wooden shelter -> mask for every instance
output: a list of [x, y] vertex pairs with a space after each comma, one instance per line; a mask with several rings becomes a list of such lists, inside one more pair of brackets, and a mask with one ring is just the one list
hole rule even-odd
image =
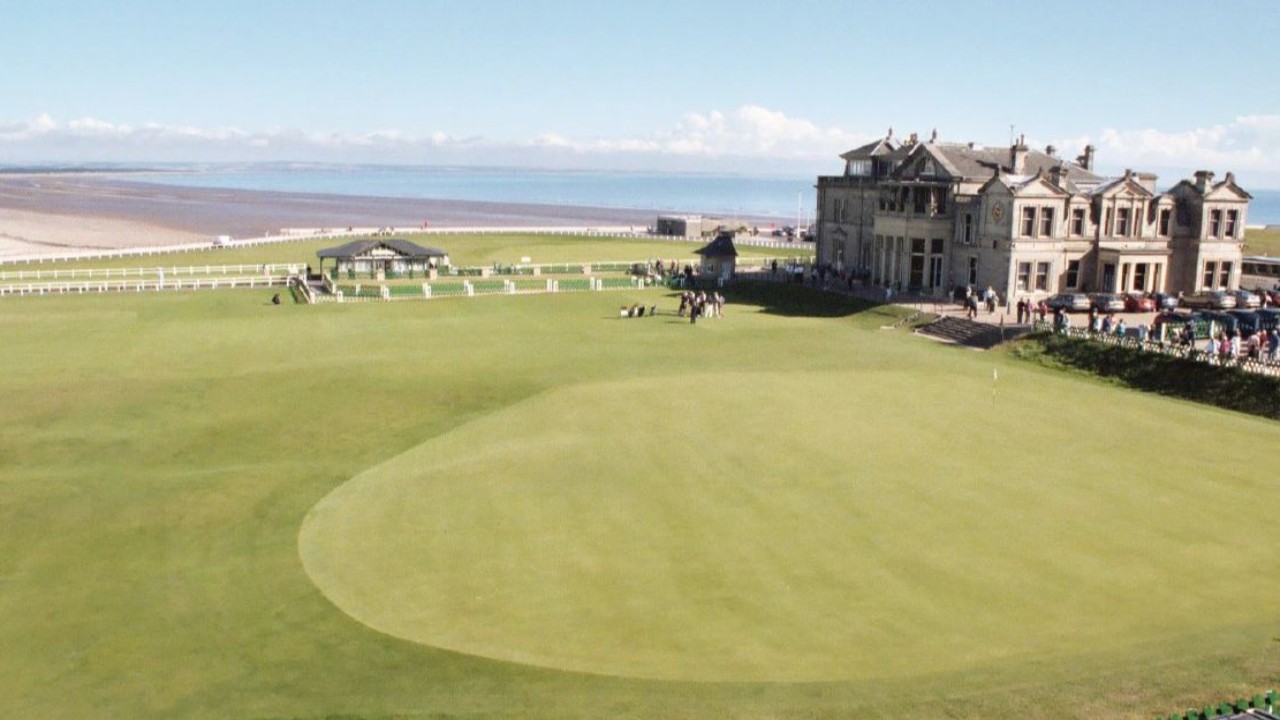
[[720, 280], [728, 280], [733, 276], [736, 270], [736, 258], [738, 254], [731, 233], [721, 233], [710, 243], [694, 252], [702, 257], [700, 272], [702, 277]]
[[365, 239], [318, 251], [317, 255], [320, 260], [320, 272], [325, 272], [326, 260], [334, 261], [331, 268], [334, 278], [345, 274], [350, 277], [365, 276], [379, 280], [400, 276], [428, 275], [432, 271], [449, 265], [449, 257], [445, 251], [434, 248], [424, 247], [403, 239]]

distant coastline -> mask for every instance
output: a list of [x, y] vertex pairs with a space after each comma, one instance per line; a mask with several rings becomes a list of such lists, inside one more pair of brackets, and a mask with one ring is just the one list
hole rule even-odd
[[[0, 169], [0, 256], [42, 253], [62, 248], [110, 248], [181, 243], [221, 235], [256, 237], [295, 227], [512, 227], [631, 226], [641, 230], [654, 224], [658, 214], [700, 214], [767, 230], [784, 225], [806, 224], [812, 219], [814, 199], [794, 190], [806, 180], [717, 175], [458, 168], [411, 168], [396, 166], [301, 166], [297, 164], [171, 168], [141, 165], [25, 166]], [[1249, 226], [1280, 226], [1280, 190], [1254, 190], [1248, 218]]]
[[[512, 227], [632, 226], [641, 229], [654, 225], [658, 211], [547, 204], [428, 199], [195, 187], [136, 181], [113, 171], [94, 173], [0, 173], [0, 256], [39, 254], [70, 248], [100, 249], [177, 244], [222, 235], [254, 237], [277, 233], [285, 227], [433, 227], [437, 228]], [[736, 220], [766, 228], [779, 223], [781, 219], [743, 215]]]

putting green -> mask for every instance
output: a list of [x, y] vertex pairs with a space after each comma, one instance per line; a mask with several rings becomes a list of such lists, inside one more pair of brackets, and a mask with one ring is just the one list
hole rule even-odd
[[[1248, 464], [1208, 457], [1118, 448], [1116, 427], [1096, 416], [1104, 402], [1133, 435], [1192, 431], [1205, 411], [1160, 401], [1161, 417], [1149, 411], [1152, 399], [1089, 386], [1078, 390], [1079, 409], [1055, 407], [1032, 383], [1009, 379], [1000, 403], [1017, 404], [1019, 417], [1053, 418], [1051, 423], [1006, 423], [986, 417], [992, 381], [878, 372], [719, 373], [647, 378], [558, 388], [461, 427], [356, 476], [313, 507], [300, 532], [300, 553], [309, 576], [337, 607], [373, 629], [427, 645], [537, 666], [642, 678], [730, 681], [898, 677], [1108, 650], [1258, 619], [1256, 606], [1221, 602], [1219, 579], [1253, 575], [1278, 549], [1260, 507], [1276, 501], [1276, 491], [1250, 482]], [[1176, 518], [1205, 515], [1233, 518], [1229, 536], [1216, 537]], [[937, 404], [904, 407], [901, 398], [927, 395]], [[1266, 576], [1258, 592], [1276, 592], [1277, 580]]]

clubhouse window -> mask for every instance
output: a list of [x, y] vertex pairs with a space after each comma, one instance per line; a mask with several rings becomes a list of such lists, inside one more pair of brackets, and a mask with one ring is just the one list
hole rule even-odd
[[1217, 263], [1212, 261], [1205, 261], [1202, 279], [1202, 289], [1213, 289], [1217, 271]]
[[1022, 212], [1021, 235], [1025, 237], [1033, 237], [1036, 225], [1036, 208], [1032, 207], [1023, 207]]
[[968, 260], [967, 284], [971, 286], [977, 286], [978, 268], [978, 258], [975, 256], [968, 257]]
[[1226, 288], [1230, 286], [1229, 283], [1232, 267], [1232, 262], [1226, 261], [1221, 263], [1219, 277], [1219, 287]]
[[1053, 234], [1053, 229], [1054, 211], [1052, 207], [1041, 208], [1040, 227], [1040, 235], [1043, 237], [1051, 237]]
[[1079, 287], [1079, 282], [1080, 260], [1068, 260], [1066, 276], [1066, 287], [1069, 289], [1075, 289]]
[[1022, 291], [1026, 291], [1029, 287], [1031, 272], [1031, 263], [1027, 262], [1022, 262], [1018, 264], [1018, 271], [1016, 285], [1017, 290]]
[[1071, 235], [1078, 237], [1083, 236], [1085, 232], [1085, 208], [1073, 208], [1071, 212]]
[[1221, 237], [1222, 219], [1222, 211], [1215, 209], [1210, 212], [1209, 233], [1208, 233], [1210, 237]]
[[1226, 210], [1225, 236], [1229, 238], [1237, 238], [1237, 230], [1238, 210]]
[[1115, 236], [1128, 236], [1130, 233], [1130, 209], [1126, 208], [1118, 208], [1115, 213]]
[[1046, 291], [1048, 288], [1048, 279], [1050, 267], [1050, 263], [1046, 262], [1041, 262], [1036, 265], [1035, 288], [1038, 291]]
[[963, 240], [964, 244], [968, 245], [972, 244], [973, 238], [973, 217], [972, 213], [965, 213], [964, 217], [963, 232]]
[[1169, 236], [1171, 229], [1171, 210], [1168, 208], [1164, 208], [1159, 211], [1158, 232], [1159, 236]]

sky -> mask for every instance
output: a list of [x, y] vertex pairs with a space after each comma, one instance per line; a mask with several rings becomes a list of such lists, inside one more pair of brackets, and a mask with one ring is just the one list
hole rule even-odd
[[152, 1], [0, 0], [5, 39], [0, 44], [0, 166], [30, 164], [269, 161], [431, 164], [803, 175], [840, 173], [839, 154], [893, 130], [896, 137], [938, 131], [940, 140], [1002, 146], [1021, 134], [1034, 148], [1052, 144], [1071, 158], [1092, 142], [1102, 171], [1152, 170], [1171, 183], [1197, 169], [1233, 171], [1244, 185], [1280, 189], [1280, 1], [985, 1], [651, 0], [644, 2], [496, 0], [218, 0]]

